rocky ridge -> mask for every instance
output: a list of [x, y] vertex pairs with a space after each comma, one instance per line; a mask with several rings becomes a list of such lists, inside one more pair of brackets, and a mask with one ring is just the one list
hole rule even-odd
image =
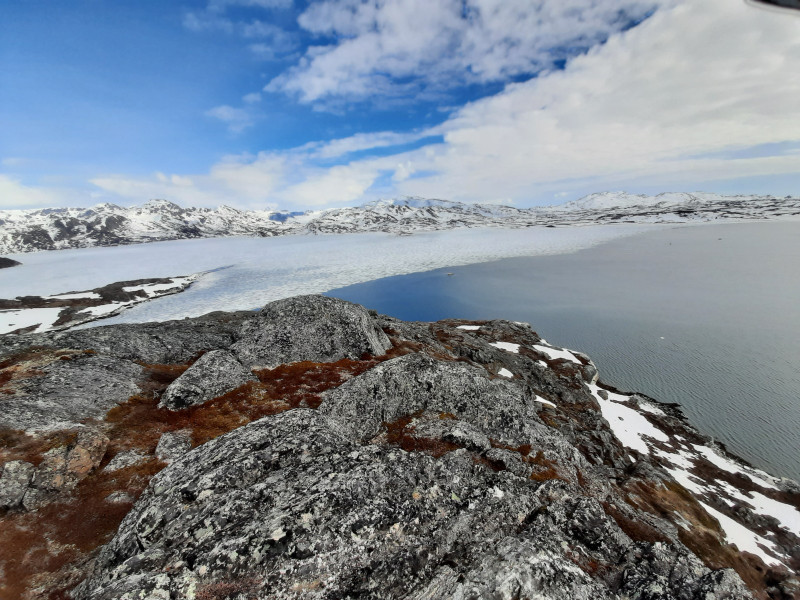
[[383, 232], [406, 236], [417, 232], [476, 227], [524, 228], [538, 226], [549, 227], [594, 224], [635, 223], [685, 223], [723, 220], [776, 219], [800, 216], [800, 199], [791, 197], [781, 198], [770, 196], [722, 196], [714, 194], [663, 194], [648, 196], [605, 192], [560, 206], [521, 209], [509, 206], [470, 204], [444, 200], [417, 198], [375, 201], [360, 206], [295, 213], [264, 211], [245, 211], [223, 206], [217, 209], [182, 207], [165, 200], [152, 200], [141, 206], [126, 208], [110, 204], [103, 204], [88, 208], [64, 208], [0, 211], [0, 252], [9, 253], [128, 244], [181, 239], [238, 236], [267, 236], [302, 234], [335, 234], [365, 232]]
[[[4, 403], [0, 451], [0, 501], [5, 512], [0, 523], [0, 597], [142, 598], [630, 598], [651, 599], [796, 598], [800, 592], [800, 487], [745, 465], [691, 427], [676, 408], [602, 384], [588, 356], [548, 344], [527, 325], [505, 321], [405, 323], [339, 300], [310, 295], [272, 303], [259, 313], [219, 313], [182, 321], [0, 338], [0, 402]], [[171, 390], [202, 390], [203, 377], [220, 380], [220, 388], [165, 408]]]

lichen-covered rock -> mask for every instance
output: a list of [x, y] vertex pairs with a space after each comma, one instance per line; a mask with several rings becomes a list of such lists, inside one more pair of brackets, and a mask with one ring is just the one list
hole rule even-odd
[[0, 427], [26, 431], [39, 430], [66, 429], [78, 426], [88, 418], [101, 418], [112, 408], [140, 391], [138, 384], [144, 371], [141, 366], [130, 361], [92, 354], [80, 354], [65, 360], [55, 360], [40, 369], [41, 373], [22, 382], [15, 394], [3, 397], [3, 409], [0, 413]]
[[0, 475], [0, 509], [12, 509], [21, 505], [25, 493], [34, 474], [35, 468], [32, 464], [24, 461], [17, 460], [7, 462], [2, 469], [2, 475]]
[[[740, 478], [689, 452], [714, 446], [689, 425], [676, 409], [640, 396], [619, 393], [598, 381], [589, 357], [549, 346], [527, 325], [502, 321], [404, 323], [328, 297], [310, 296], [273, 303], [261, 311], [138, 326], [115, 326], [65, 334], [29, 337], [44, 349], [26, 349], [0, 338], [0, 347], [24, 351], [3, 362], [3, 416], [9, 424], [46, 428], [98, 417], [129, 390], [136, 396], [109, 416], [108, 421], [35, 438], [44, 454], [32, 477], [10, 470], [9, 505], [31, 509], [57, 498], [66, 506], [96, 489], [100, 506], [118, 519], [133, 505], [110, 544], [87, 553], [71, 567], [70, 582], [84, 581], [74, 593], [75, 599], [286, 598], [534, 599], [628, 598], [637, 600], [742, 599], [751, 597], [735, 572], [705, 565], [733, 565], [762, 597], [792, 597], [797, 579], [726, 544], [724, 532], [698, 501], [706, 502], [769, 542], [774, 557], [797, 570], [798, 538], [771, 516], [757, 514], [743, 503], [732, 510], [722, 504], [759, 490], [771, 501], [797, 506], [797, 487], [742, 467], [751, 479]], [[212, 398], [238, 387], [236, 394], [183, 413], [158, 409], [157, 403], [184, 389], [182, 404]], [[669, 470], [691, 459], [693, 486], [708, 485], [708, 493], [692, 495]], [[113, 436], [114, 458], [95, 479], [86, 476], [101, 464], [105, 446], [101, 431]], [[259, 383], [240, 385], [253, 379], [248, 366], [313, 361], [259, 372]], [[613, 432], [646, 433], [635, 449]], [[611, 407], [634, 420], [625, 432]], [[30, 449], [9, 447], [5, 456], [30, 456]], [[46, 588], [48, 574], [36, 574], [37, 585]], [[393, 358], [379, 357], [388, 347], [391, 335]], [[29, 439], [9, 431], [6, 440]], [[93, 377], [105, 388], [87, 388]], [[192, 443], [219, 436], [191, 450]], [[149, 479], [147, 491], [132, 504]]]
[[126, 451], [120, 452], [113, 457], [104, 468], [103, 470], [107, 472], [114, 472], [135, 465], [140, 464], [146, 460], [146, 455], [137, 450]]
[[[340, 434], [341, 423], [316, 411], [298, 409], [251, 423], [193, 450], [158, 474], [123, 522], [114, 540], [102, 549], [91, 575], [72, 593], [77, 600], [206, 597], [219, 593], [279, 599], [322, 598], [425, 598], [429, 600], [498, 598], [617, 599], [620, 586], [645, 572], [661, 586], [660, 592], [630, 597], [661, 599], [688, 598], [682, 589], [724, 594], [717, 598], [750, 598], [731, 574], [710, 571], [679, 546], [633, 542], [595, 498], [586, 497], [579, 486], [556, 479], [542, 482], [489, 468], [463, 447], [439, 458], [376, 444], [362, 445]], [[674, 565], [691, 565], [677, 573]]]
[[538, 418], [535, 405], [520, 386], [501, 379], [490, 380], [486, 370], [461, 362], [436, 360], [424, 354], [410, 354], [385, 362], [327, 393], [320, 411], [341, 418], [351, 437], [363, 441], [375, 436], [384, 422], [391, 422], [402, 416], [424, 410], [453, 414], [468, 422], [479, 421], [484, 430], [492, 431], [495, 435], [506, 437], [529, 427], [541, 426], [542, 430], [546, 429]]
[[191, 449], [191, 430], [186, 429], [162, 434], [155, 450], [155, 454], [157, 458], [165, 462], [171, 462], [179, 458]]
[[252, 373], [241, 364], [232, 353], [222, 350], [217, 350], [206, 353], [202, 356], [167, 388], [161, 398], [160, 405], [173, 410], [177, 410], [202, 403], [225, 394], [239, 387], [249, 381], [257, 381]]
[[244, 322], [252, 318], [252, 311], [242, 311], [229, 313], [215, 312], [201, 317], [156, 323], [132, 324], [122, 324], [111, 326], [19, 336], [0, 336], [0, 356], [7, 355], [32, 346], [55, 348], [71, 348], [88, 350], [122, 359], [147, 363], [185, 363], [202, 351], [227, 348], [235, 341], [237, 333]]
[[77, 483], [97, 468], [102, 461], [110, 440], [101, 432], [93, 429], [84, 429], [79, 431], [74, 442], [70, 444], [53, 448], [45, 453], [41, 462], [36, 469], [30, 485], [23, 498], [23, 505], [28, 510], [32, 510], [73, 489]]
[[332, 362], [345, 358], [358, 359], [364, 354], [383, 355], [391, 345], [385, 333], [381, 330], [377, 321], [364, 307], [324, 296], [312, 295], [279, 300], [266, 305], [257, 316], [244, 323], [232, 348], [244, 365], [270, 367], [299, 361]]

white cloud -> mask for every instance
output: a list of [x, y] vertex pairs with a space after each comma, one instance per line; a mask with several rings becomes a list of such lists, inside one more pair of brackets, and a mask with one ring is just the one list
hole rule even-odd
[[[155, 196], [187, 204], [296, 208], [350, 204], [369, 200], [378, 188], [385, 194], [405, 194], [483, 202], [502, 201], [520, 205], [572, 196], [577, 188], [587, 192], [627, 187], [687, 191], [715, 181], [731, 181], [745, 177], [800, 176], [800, 154], [791, 150], [800, 139], [800, 110], [794, 101], [800, 94], [800, 20], [726, 0], [684, 0], [662, 10], [634, 29], [612, 36], [606, 44], [570, 61], [564, 70], [551, 72], [526, 82], [508, 85], [504, 91], [456, 110], [442, 125], [424, 131], [360, 133], [346, 138], [311, 143], [291, 150], [225, 158], [204, 173], [136, 178], [121, 176], [95, 178], [91, 182], [107, 193], [138, 203]], [[412, 151], [390, 152], [435, 134], [444, 140]], [[231, 122], [244, 117], [230, 107], [220, 107], [216, 117]], [[771, 156], [761, 152], [726, 152], [773, 144], [777, 151]], [[354, 159], [354, 153], [378, 150], [389, 156]], [[337, 27], [361, 27], [355, 14], [355, 24], [333, 24]]]
[[40, 187], [32, 187], [22, 184], [19, 180], [7, 175], [0, 174], [0, 208], [22, 208], [53, 207], [61, 205], [68, 196], [57, 190]]
[[326, 160], [340, 157], [350, 153], [367, 150], [374, 150], [380, 148], [388, 148], [412, 143], [426, 137], [433, 135], [432, 130], [425, 130], [416, 132], [400, 133], [388, 131], [356, 134], [345, 138], [336, 139], [324, 142], [313, 142], [305, 145], [300, 150], [308, 153], [310, 157]]
[[253, 104], [257, 103], [261, 101], [262, 97], [260, 93], [249, 93], [242, 97], [242, 101], [248, 104]]
[[314, 207], [352, 204], [362, 199], [365, 193], [379, 175], [379, 171], [368, 162], [364, 162], [338, 166], [332, 168], [311, 173], [300, 183], [287, 188], [281, 192], [282, 205]]
[[671, 185], [747, 176], [800, 172], [796, 155], [733, 160], [696, 158], [703, 154], [725, 149], [800, 139], [800, 114], [792, 101], [800, 92], [800, 20], [721, 0], [686, 0], [672, 9], [660, 11], [648, 21], [571, 61], [564, 72], [554, 72], [522, 84], [509, 85], [503, 93], [468, 105], [444, 124], [445, 143], [417, 152], [409, 158], [414, 168], [438, 172], [432, 177], [411, 179], [398, 187], [399, 192], [475, 200], [509, 196], [523, 202], [541, 193], [563, 191], [566, 181], [592, 179], [597, 190], [623, 181]]
[[273, 80], [265, 89], [291, 94], [308, 103], [334, 98], [356, 100], [373, 99], [377, 96], [405, 96], [411, 91], [437, 92], [470, 83], [505, 81], [517, 75], [530, 75], [551, 67], [577, 49], [586, 49], [602, 41], [632, 20], [641, 18], [663, 0], [443, 0], [432, 2], [428, 0], [326, 0], [311, 5], [299, 18], [298, 23], [311, 33], [336, 38], [336, 43], [311, 47], [298, 65]]
[[238, 133], [254, 124], [254, 119], [252, 115], [248, 110], [241, 108], [237, 108], [226, 105], [222, 105], [206, 111], [206, 116], [218, 119], [227, 124], [228, 128], [231, 132]]

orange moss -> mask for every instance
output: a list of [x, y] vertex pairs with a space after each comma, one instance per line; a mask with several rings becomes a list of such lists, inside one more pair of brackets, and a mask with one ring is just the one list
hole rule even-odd
[[[0, 585], [0, 597], [6, 599], [24, 598], [33, 578], [43, 578], [64, 571], [67, 566], [81, 560], [90, 552], [109, 541], [131, 507], [131, 503], [111, 503], [106, 501], [107, 496], [116, 491], [125, 491], [134, 499], [140, 495], [153, 475], [163, 468], [164, 464], [152, 459], [141, 464], [128, 467], [112, 473], [97, 471], [81, 481], [70, 496], [43, 506], [34, 512], [8, 514], [0, 523], [0, 562], [4, 575]], [[53, 594], [64, 592], [59, 586], [54, 586]]]
[[[695, 497], [677, 482], [664, 482], [662, 486], [654, 482], [633, 480], [626, 483], [623, 488], [627, 502], [635, 507], [671, 521], [676, 524], [680, 541], [699, 557], [707, 567], [714, 569], [733, 568], [759, 600], [766, 600], [770, 597], [766, 594], [767, 580], [770, 572], [759, 559], [747, 554], [739, 552], [724, 542], [724, 535], [718, 524], [700, 505]], [[688, 531], [684, 525], [687, 521], [692, 525]]]
[[459, 445], [435, 438], [417, 437], [413, 435], [415, 429], [411, 424], [413, 420], [421, 415], [422, 410], [412, 414], [404, 416], [392, 422], [383, 422], [382, 427], [386, 430], [387, 443], [397, 446], [408, 452], [423, 452], [438, 458], [449, 452], [459, 449]]
[[44, 454], [51, 449], [72, 444], [77, 438], [77, 430], [63, 430], [45, 433], [35, 436], [30, 435], [21, 430], [3, 429], [0, 433], [0, 462], [4, 463], [13, 460], [22, 460], [38, 466], [42, 460]]

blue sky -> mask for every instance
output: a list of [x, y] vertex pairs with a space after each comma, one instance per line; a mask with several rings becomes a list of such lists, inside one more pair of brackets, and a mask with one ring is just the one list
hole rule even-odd
[[158, 196], [186, 205], [303, 209], [356, 204], [379, 197], [414, 195], [525, 206], [560, 203], [594, 191], [621, 189], [641, 193], [702, 190], [730, 193], [800, 194], [800, 116], [795, 99], [800, 96], [800, 19], [758, 10], [735, 0], [227, 0], [160, 2], [147, 0], [9, 0], [0, 4], [0, 209], [67, 205], [86, 206], [107, 201], [130, 206]]

